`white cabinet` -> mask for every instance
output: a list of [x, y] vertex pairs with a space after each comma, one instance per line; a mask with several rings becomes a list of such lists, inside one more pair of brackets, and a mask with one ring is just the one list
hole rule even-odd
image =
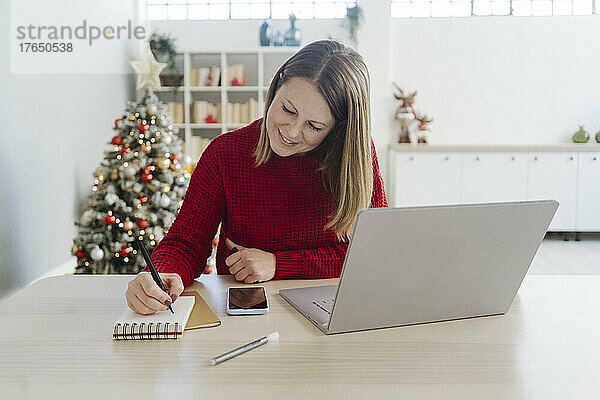
[[430, 153], [420, 152], [408, 153], [402, 152], [393, 154], [394, 171], [392, 204], [397, 207], [406, 206], [461, 203], [461, 153], [453, 152], [448, 153], [436, 152]]
[[518, 201], [525, 200], [527, 195], [527, 174], [523, 172], [527, 170], [527, 155], [522, 153], [506, 152], [473, 152], [463, 154], [463, 202], [468, 203], [506, 201]]
[[577, 153], [563, 152], [534, 152], [529, 155], [528, 171], [529, 175], [528, 196], [528, 200], [556, 199], [560, 204], [549, 229], [561, 231], [574, 229], [576, 220], [577, 182]]
[[577, 224], [576, 222], [577, 231], [598, 231], [600, 226], [600, 152], [583, 152], [579, 154], [579, 162], [577, 210]]
[[559, 208], [549, 227], [550, 231], [600, 231], [600, 144], [569, 144], [518, 146], [481, 146], [392, 144], [389, 163], [391, 188], [387, 188], [391, 206], [405, 206], [449, 204], [556, 199], [559, 203]]

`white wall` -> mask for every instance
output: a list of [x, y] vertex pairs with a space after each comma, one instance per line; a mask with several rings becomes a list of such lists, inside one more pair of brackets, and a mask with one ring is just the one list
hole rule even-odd
[[440, 144], [528, 144], [569, 142], [579, 122], [595, 134], [600, 128], [600, 84], [598, 64], [600, 60], [600, 16], [555, 17], [498, 17], [426, 19], [392, 19], [393, 46], [392, 75], [402, 88], [417, 89], [415, 108], [433, 116], [431, 143]]
[[[70, 251], [75, 233], [74, 221], [79, 215], [79, 206], [91, 193], [92, 173], [102, 160], [106, 142], [112, 137], [111, 127], [133, 95], [133, 78], [132, 74], [80, 75], [53, 74], [39, 75], [11, 74], [9, 45], [10, 11], [8, 0], [0, 0], [0, 27], [2, 31], [0, 71], [0, 107], [3, 116], [0, 131], [0, 264], [0, 298], [24, 286], [49, 270], [72, 259]], [[135, 3], [127, 2], [125, 6], [113, 11], [120, 15], [129, 14], [134, 21]], [[131, 53], [124, 47], [122, 53], [105, 55], [119, 61], [132, 59]]]

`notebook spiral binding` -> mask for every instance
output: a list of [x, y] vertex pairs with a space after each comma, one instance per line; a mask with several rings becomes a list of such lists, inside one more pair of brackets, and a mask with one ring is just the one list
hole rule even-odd
[[[183, 334], [183, 330], [179, 332], [179, 323], [175, 322], [173, 331], [169, 330], [169, 322], [164, 323], [159, 322], [155, 324], [151, 322], [147, 324], [143, 323], [139, 324], [135, 323], [130, 324], [126, 323], [122, 324], [118, 323], [114, 326], [113, 339], [122, 339], [126, 340], [143, 339], [176, 339]], [[155, 326], [153, 332], [153, 324]]]

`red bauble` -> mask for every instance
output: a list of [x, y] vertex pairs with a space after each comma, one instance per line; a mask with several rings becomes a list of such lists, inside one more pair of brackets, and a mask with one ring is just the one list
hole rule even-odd
[[127, 256], [131, 253], [132, 249], [132, 248], [127, 246], [123, 246], [120, 252], [120, 255], [124, 257]]
[[110, 224], [108, 225], [115, 223], [116, 219], [117, 218], [113, 215], [106, 215], [105, 219], [104, 219], [106, 224]]
[[145, 182], [150, 182], [153, 178], [152, 174], [150, 173], [143, 173], [141, 177], [141, 179]]
[[112, 144], [115, 145], [120, 145], [122, 144], [122, 140], [121, 136], [117, 135], [112, 138]]
[[170, 156], [170, 160], [172, 161], [175, 160], [179, 160], [179, 156], [178, 155], [174, 155], [174, 154]]
[[78, 250], [75, 254], [78, 259], [80, 259], [86, 256], [86, 253], [84, 251], [80, 250]]
[[145, 219], [139, 219], [137, 222], [138, 227], [141, 229], [145, 229], [149, 226], [149, 222]]
[[129, 147], [123, 146], [120, 151], [123, 154], [128, 153], [132, 150]]
[[124, 119], [121, 118], [119, 118], [115, 120], [114, 123], [115, 129], [118, 128], [118, 123]]
[[145, 196], [139, 196], [138, 200], [139, 199], [141, 203], [141, 204], [145, 204], [148, 200], [149, 199]]
[[213, 116], [212, 115], [208, 115], [205, 119], [205, 122], [208, 123], [215, 123], [217, 122]]
[[243, 86], [243, 84], [237, 79], [239, 78], [234, 78], [231, 83], [231, 86]]
[[150, 126], [147, 124], [141, 124], [141, 122], [138, 126], [139, 131], [142, 133], [144, 133], [148, 131]]

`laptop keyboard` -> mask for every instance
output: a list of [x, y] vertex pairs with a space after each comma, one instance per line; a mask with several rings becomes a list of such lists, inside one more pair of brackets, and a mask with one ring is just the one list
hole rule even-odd
[[313, 302], [315, 305], [324, 311], [328, 314], [331, 314], [333, 307], [335, 299], [331, 298], [329, 299], [322, 299], [314, 301]]

